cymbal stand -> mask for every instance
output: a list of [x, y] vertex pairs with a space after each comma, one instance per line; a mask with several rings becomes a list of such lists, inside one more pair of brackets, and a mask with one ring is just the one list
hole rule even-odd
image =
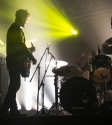
[[48, 109], [48, 114], [53, 111], [55, 111], [55, 115], [62, 115], [60, 114], [64, 115], [63, 111], [62, 113], [63, 108], [61, 106], [58, 102], [58, 88], [57, 83], [58, 79], [58, 75], [55, 75], [54, 83], [55, 87], [55, 103], [53, 103], [53, 104], [49, 110]]

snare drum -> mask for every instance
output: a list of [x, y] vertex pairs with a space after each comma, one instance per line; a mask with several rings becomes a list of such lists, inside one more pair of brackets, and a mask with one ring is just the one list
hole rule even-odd
[[92, 71], [92, 80], [97, 83], [103, 83], [102, 76], [106, 76], [106, 82], [109, 82], [111, 79], [111, 75], [110, 71], [111, 65], [111, 58], [107, 56], [103, 55], [99, 55], [94, 57], [89, 61], [90, 69], [91, 73]]

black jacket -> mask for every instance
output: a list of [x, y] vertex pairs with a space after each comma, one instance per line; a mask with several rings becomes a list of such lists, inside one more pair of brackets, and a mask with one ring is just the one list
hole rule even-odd
[[24, 33], [20, 27], [19, 25], [18, 25], [14, 22], [9, 28], [7, 32], [6, 41], [6, 59], [7, 69], [9, 70], [14, 68], [18, 68], [18, 66], [20, 59], [19, 61], [19, 57], [21, 54], [25, 54], [26, 53], [28, 57], [32, 60], [34, 58], [29, 49], [26, 47], [25, 42], [25, 38]]

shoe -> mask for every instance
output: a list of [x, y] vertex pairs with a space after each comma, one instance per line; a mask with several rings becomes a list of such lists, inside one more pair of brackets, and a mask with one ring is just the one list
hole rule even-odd
[[9, 112], [9, 116], [28, 116], [28, 114], [22, 113], [18, 110], [14, 110], [16, 111], [11, 111]]

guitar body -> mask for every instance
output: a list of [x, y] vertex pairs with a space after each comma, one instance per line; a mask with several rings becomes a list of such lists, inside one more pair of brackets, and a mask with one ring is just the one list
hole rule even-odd
[[[29, 77], [30, 73], [31, 64], [31, 60], [28, 58], [27, 54], [23, 54], [19, 56], [19, 63], [21, 76], [27, 78], [25, 77]], [[34, 47], [32, 41], [31, 43], [31, 48], [30, 49], [33, 47]], [[30, 50], [31, 52], [32, 54], [33, 52], [34, 51]]]
[[29, 77], [30, 73], [31, 64], [31, 60], [28, 58], [26, 54], [21, 55], [19, 56], [19, 60], [20, 72], [22, 77]]

